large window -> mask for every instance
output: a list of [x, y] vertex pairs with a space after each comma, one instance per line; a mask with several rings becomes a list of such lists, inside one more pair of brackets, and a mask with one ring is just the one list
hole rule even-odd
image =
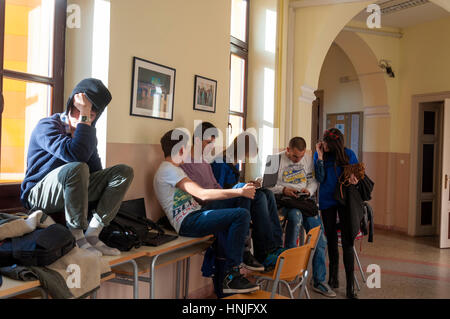
[[230, 78], [230, 97], [229, 120], [229, 135], [228, 137], [230, 142], [238, 135], [246, 129], [246, 121], [247, 105], [246, 101], [247, 93], [248, 48], [248, 29], [249, 7], [249, 0], [232, 0], [231, 27], [231, 40], [230, 69], [231, 73]]
[[0, 175], [0, 209], [10, 208], [12, 203], [18, 195], [18, 186], [23, 179], [26, 167], [26, 157], [29, 138], [34, 127], [41, 118], [63, 110], [65, 35], [67, 0], [0, 0]]

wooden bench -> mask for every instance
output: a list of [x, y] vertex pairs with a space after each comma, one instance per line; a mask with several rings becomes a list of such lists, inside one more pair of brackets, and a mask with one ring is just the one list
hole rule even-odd
[[[209, 235], [204, 237], [198, 238], [186, 237], [180, 236], [176, 239], [172, 241], [156, 247], [145, 246], [135, 250], [140, 253], [144, 252], [143, 256], [137, 257], [135, 261], [136, 267], [132, 264], [131, 265], [124, 263], [112, 265], [112, 270], [118, 277], [112, 281], [118, 283], [132, 285], [136, 288], [136, 282], [141, 281], [149, 283], [149, 295], [150, 299], [154, 299], [155, 293], [155, 283], [154, 285], [155, 270], [170, 264], [177, 263], [176, 298], [178, 298], [180, 289], [179, 285], [180, 271], [180, 263], [186, 261], [183, 265], [185, 269], [184, 297], [187, 297], [189, 284], [189, 275], [190, 257], [202, 252], [208, 248], [212, 242], [213, 235]], [[141, 276], [148, 273], [148, 277]]]
[[0, 299], [4, 299], [11, 298], [28, 293], [32, 291], [38, 290], [41, 294], [43, 298], [47, 298], [47, 295], [44, 290], [40, 287], [40, 283], [38, 280], [32, 281], [22, 281], [16, 280], [3, 276], [3, 283], [0, 289]]

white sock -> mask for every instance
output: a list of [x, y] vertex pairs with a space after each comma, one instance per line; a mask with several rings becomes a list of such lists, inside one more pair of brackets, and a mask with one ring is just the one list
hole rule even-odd
[[98, 250], [91, 246], [91, 244], [87, 241], [85, 237], [82, 229], [73, 229], [71, 228], [70, 230], [76, 241], [77, 245], [80, 249], [85, 249], [98, 256], [102, 256], [102, 253]]
[[87, 242], [91, 244], [93, 248], [94, 248], [100, 251], [103, 255], [108, 256], [117, 256], [121, 254], [120, 250], [108, 246], [104, 243], [97, 237], [91, 236], [87, 236], [86, 238]]
[[103, 227], [97, 219], [98, 218], [93, 217], [90, 222], [88, 228], [85, 233], [85, 237], [98, 237], [100, 234], [103, 228]]

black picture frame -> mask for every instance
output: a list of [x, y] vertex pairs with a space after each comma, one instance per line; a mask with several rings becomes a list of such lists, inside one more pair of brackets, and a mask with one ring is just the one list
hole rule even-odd
[[214, 113], [216, 112], [217, 85], [217, 81], [215, 80], [198, 75], [195, 75], [194, 93], [193, 108], [194, 110], [207, 112]]
[[177, 69], [136, 57], [133, 57], [132, 82], [130, 109], [130, 115], [134, 116], [152, 118], [170, 121], [173, 121], [176, 71]]

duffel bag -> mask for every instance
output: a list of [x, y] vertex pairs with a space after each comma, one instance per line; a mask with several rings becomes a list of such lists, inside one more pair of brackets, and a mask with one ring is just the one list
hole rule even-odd
[[54, 224], [42, 229], [37, 229], [32, 232], [20, 237], [11, 238], [0, 242], [0, 266], [10, 266], [16, 264], [23, 266], [46, 266], [51, 264], [71, 251], [75, 246], [76, 242], [71, 232], [64, 226], [58, 224]]

